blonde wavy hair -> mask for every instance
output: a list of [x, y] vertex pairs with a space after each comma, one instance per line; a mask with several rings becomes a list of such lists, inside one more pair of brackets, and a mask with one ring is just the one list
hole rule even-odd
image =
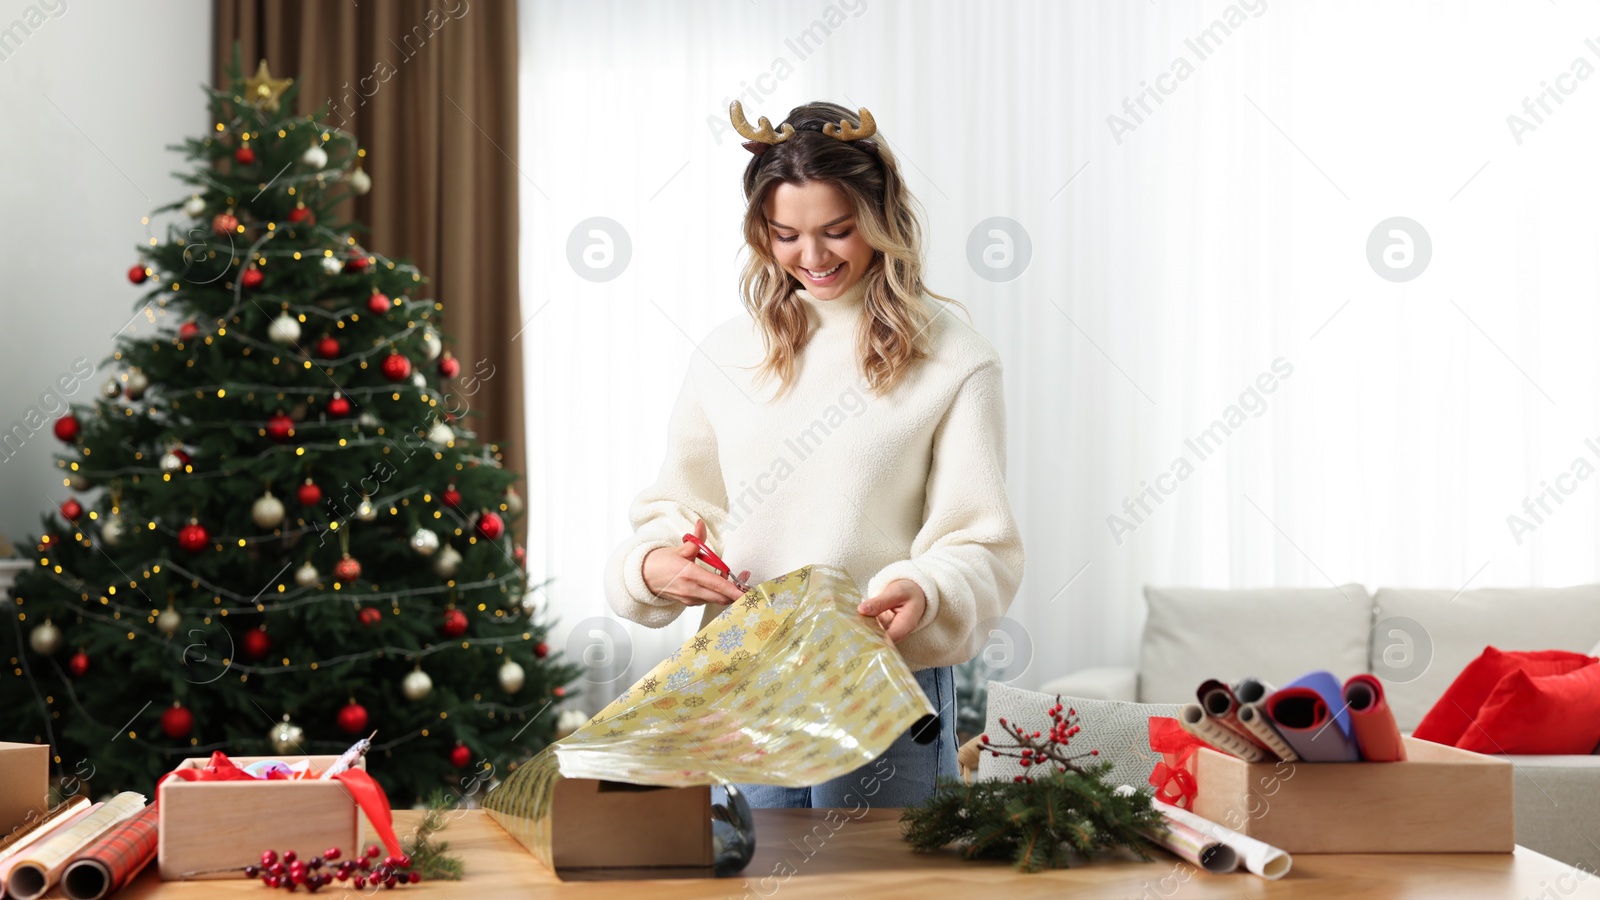
[[846, 122], [860, 126], [857, 114], [834, 103], [814, 102], [794, 108], [776, 129], [792, 125], [795, 134], [750, 159], [742, 179], [747, 205], [743, 232], [749, 252], [739, 281], [742, 300], [763, 333], [767, 355], [758, 372], [758, 380], [780, 379], [779, 397], [792, 389], [798, 353], [803, 349], [809, 329], [804, 302], [793, 293], [803, 286], [775, 260], [764, 205], [778, 184], [834, 183], [852, 205], [861, 236], [876, 251], [868, 271], [860, 277], [866, 282], [864, 315], [857, 339], [857, 358], [870, 389], [880, 397], [902, 380], [914, 361], [928, 357], [926, 328], [935, 313], [925, 296], [966, 308], [959, 302], [927, 290], [922, 277], [922, 230], [914, 199], [907, 188], [892, 153], [880, 139], [873, 150], [823, 134], [824, 124]]

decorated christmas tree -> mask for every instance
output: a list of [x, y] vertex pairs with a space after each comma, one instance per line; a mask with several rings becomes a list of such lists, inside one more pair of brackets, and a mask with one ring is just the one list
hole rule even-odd
[[552, 740], [559, 700], [578, 671], [543, 643], [549, 623], [509, 529], [523, 506], [497, 446], [477, 443], [468, 427], [471, 399], [495, 375], [491, 360], [465, 366], [442, 349], [439, 303], [416, 267], [363, 246], [358, 223], [338, 220], [342, 202], [371, 188], [354, 135], [293, 111], [297, 87], [261, 68], [246, 80], [235, 57], [231, 90], [209, 90], [213, 129], [176, 147], [195, 165], [182, 177], [194, 194], [153, 213], [170, 219], [164, 240], [151, 236], [127, 277], [145, 290], [102, 371], [110, 375], [94, 404], [77, 406], [55, 423], [65, 496], [35, 542], [38, 565], [15, 582], [12, 627], [0, 629], [0, 739], [48, 742], [62, 778], [89, 779], [96, 796], [112, 788], [151, 791], [158, 777], [188, 757], [334, 754], [375, 731], [369, 769], [402, 807], [445, 785], [486, 784]]

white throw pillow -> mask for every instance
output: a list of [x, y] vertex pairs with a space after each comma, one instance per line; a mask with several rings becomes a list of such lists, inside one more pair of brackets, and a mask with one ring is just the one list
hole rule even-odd
[[[1081, 731], [1071, 739], [1070, 750], [1075, 754], [1098, 749], [1098, 759], [1114, 763], [1109, 775], [1112, 784], [1129, 784], [1135, 787], [1148, 786], [1148, 777], [1162, 757], [1149, 749], [1148, 721], [1151, 716], [1177, 717], [1178, 705], [1144, 704], [1077, 698], [1062, 696], [1061, 701], [1067, 709], [1075, 709]], [[991, 681], [988, 686], [985, 733], [1000, 746], [1011, 746], [1013, 741], [1001, 739], [1006, 729], [998, 723], [1001, 716], [1031, 732], [1047, 733], [1051, 723], [1048, 711], [1056, 702], [1056, 696], [1019, 688]], [[981, 780], [1010, 779], [1026, 772], [1017, 759], [983, 752], [979, 764], [977, 778]]]

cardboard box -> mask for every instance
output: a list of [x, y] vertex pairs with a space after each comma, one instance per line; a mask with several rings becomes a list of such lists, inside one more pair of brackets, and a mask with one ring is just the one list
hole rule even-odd
[[[365, 817], [347, 790], [337, 781], [305, 780], [187, 782], [172, 777], [158, 787], [159, 817], [158, 864], [162, 880], [206, 878], [240, 878], [243, 867], [258, 863], [263, 850], [295, 850], [303, 859], [320, 854], [330, 847], [339, 847], [347, 857], [356, 855], [364, 845]], [[310, 756], [311, 767], [324, 770], [337, 760], [337, 756]], [[209, 758], [186, 758], [178, 768], [203, 769]], [[241, 768], [259, 760], [280, 757], [231, 757]], [[292, 757], [284, 761], [293, 763], [305, 757]], [[365, 759], [356, 767], [365, 769]]]
[[[560, 875], [566, 870], [633, 868], [681, 868], [710, 871], [714, 862], [711, 834], [711, 790], [709, 786], [671, 787], [641, 785], [592, 779], [558, 779], [554, 790], [551, 834], [553, 865]], [[649, 877], [670, 877], [658, 873]]]
[[1308, 763], [1275, 762], [1247, 764], [1231, 756], [1201, 747], [1194, 760], [1197, 789], [1193, 812], [1291, 853], [1350, 853], [1509, 852], [1514, 849], [1513, 768], [1508, 761], [1406, 737], [1406, 762]]
[[49, 745], [0, 742], [0, 839], [10, 834], [13, 830], [43, 815], [49, 808], [48, 803], [50, 750]]

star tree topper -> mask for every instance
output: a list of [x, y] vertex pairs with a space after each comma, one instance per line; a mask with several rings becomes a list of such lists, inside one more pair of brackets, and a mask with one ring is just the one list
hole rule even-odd
[[280, 98], [293, 82], [292, 78], [275, 79], [271, 76], [267, 60], [261, 59], [256, 75], [246, 80], [246, 101], [272, 111], [278, 111]]

